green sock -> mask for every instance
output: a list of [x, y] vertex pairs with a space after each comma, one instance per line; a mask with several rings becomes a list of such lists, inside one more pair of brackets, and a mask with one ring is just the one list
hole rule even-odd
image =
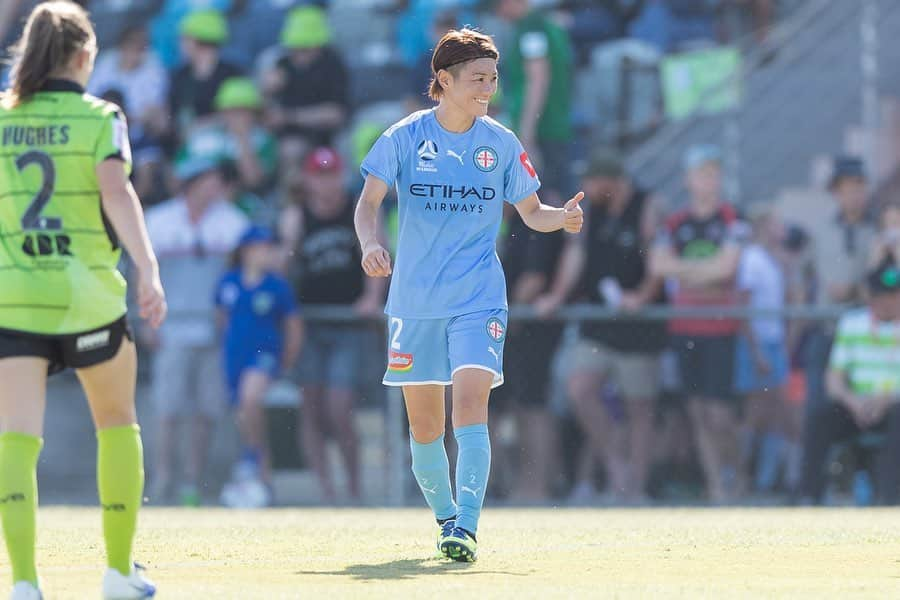
[[38, 582], [35, 560], [36, 528], [36, 516], [38, 501], [36, 474], [37, 463], [43, 442], [41, 438], [21, 433], [9, 432], [0, 434], [0, 519], [12, 569], [13, 582], [28, 581], [37, 586]]
[[97, 474], [99, 496], [103, 512], [103, 529], [107, 553], [108, 566], [127, 576], [130, 572], [132, 564], [131, 557], [133, 539], [135, 534], [137, 515], [142, 499], [144, 481], [143, 456], [140, 429], [136, 424], [104, 429], [97, 431], [98, 445]]

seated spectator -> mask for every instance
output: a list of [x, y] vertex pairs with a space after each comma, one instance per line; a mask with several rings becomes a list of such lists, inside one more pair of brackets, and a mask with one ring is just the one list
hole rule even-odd
[[[206, 461], [213, 425], [225, 405], [220, 355], [216, 342], [213, 296], [217, 282], [225, 270], [227, 260], [250, 223], [237, 209], [224, 200], [224, 184], [219, 168], [208, 160], [187, 157], [175, 167], [182, 188], [179, 195], [147, 211], [146, 218], [150, 240], [157, 254], [161, 278], [167, 294], [170, 315], [155, 337], [150, 331], [145, 332], [148, 343], [157, 349], [153, 366], [152, 386], [156, 415], [159, 422], [155, 443], [157, 451], [149, 497], [155, 502], [166, 502], [174, 482], [176, 457], [181, 440], [189, 441], [190, 451], [184, 465], [183, 481], [179, 491], [180, 503], [196, 506], [201, 500], [201, 484], [206, 474]], [[181, 425], [190, 426], [190, 432], [181, 431]]]
[[[742, 443], [745, 465], [749, 465], [755, 453], [757, 457], [754, 484], [757, 491], [770, 492], [775, 484], [782, 456], [786, 451], [787, 437], [783, 428], [784, 423], [788, 366], [786, 330], [783, 319], [776, 317], [755, 317], [742, 322], [742, 331], [737, 340], [735, 355], [735, 387], [739, 393], [745, 395], [744, 428]], [[786, 300], [786, 276], [782, 248], [783, 228], [772, 206], [759, 204], [751, 208], [750, 219], [753, 230], [753, 240], [743, 249], [737, 279], [738, 290], [745, 298], [748, 306], [754, 310], [783, 310]], [[753, 451], [758, 445], [758, 454]]]
[[[591, 159], [583, 179], [586, 209], [584, 233], [567, 244], [553, 290], [535, 303], [541, 313], [554, 306], [574, 291], [583, 300], [623, 311], [619, 319], [611, 321], [582, 323], [581, 339], [565, 360], [569, 397], [594, 457], [605, 461], [609, 497], [618, 502], [642, 505], [648, 501], [646, 486], [650, 457], [656, 401], [659, 394], [660, 373], [659, 356], [666, 343], [665, 325], [660, 322], [629, 319], [628, 315], [648, 304], [664, 302], [662, 279], [648, 272], [647, 253], [657, 229], [658, 217], [652, 195], [634, 184], [626, 173], [620, 158], [611, 152], [598, 152]], [[589, 497], [593, 491], [593, 474], [588, 472], [576, 485], [576, 496]], [[611, 428], [608, 436], [597, 424], [609, 420]]]
[[191, 156], [205, 157], [215, 161], [233, 163], [237, 172], [238, 182], [245, 190], [264, 191], [273, 183], [277, 164], [277, 150], [275, 140], [260, 123], [260, 113], [262, 106], [262, 99], [255, 83], [250, 78], [236, 77], [224, 80], [214, 99], [215, 116], [195, 127], [181, 152]]
[[267, 125], [279, 135], [282, 155], [282, 168], [286, 170], [297, 164], [312, 147], [331, 144], [336, 133], [348, 122], [348, 73], [343, 61], [337, 51], [329, 45], [331, 34], [324, 10], [313, 6], [304, 6], [293, 10], [289, 15], [282, 30], [281, 43], [285, 51], [272, 68], [265, 71], [261, 77], [264, 95], [269, 101], [265, 111]]
[[297, 358], [302, 340], [302, 324], [292, 290], [287, 281], [274, 272], [276, 240], [270, 229], [252, 225], [241, 237], [236, 253], [236, 265], [223, 276], [216, 289], [215, 298], [220, 328], [224, 330], [223, 341], [224, 367], [229, 393], [229, 403], [234, 410], [241, 444], [241, 457], [235, 468], [232, 480], [223, 488], [221, 499], [224, 505], [234, 508], [260, 508], [271, 504], [271, 459], [269, 451], [264, 401], [269, 386], [278, 376], [292, 368]]
[[214, 10], [201, 10], [189, 14], [178, 24], [185, 63], [172, 74], [169, 96], [169, 109], [172, 121], [174, 141], [183, 143], [198, 120], [211, 116], [215, 111], [214, 102], [220, 88], [227, 79], [242, 75], [240, 68], [220, 58], [220, 47], [228, 38], [227, 24], [222, 13]]
[[128, 108], [130, 126], [140, 125], [146, 133], [160, 139], [167, 129], [167, 101], [169, 90], [169, 81], [168, 74], [156, 55], [149, 49], [146, 31], [142, 26], [135, 26], [124, 30], [115, 48], [101, 51], [97, 59], [95, 69], [88, 87], [90, 93], [97, 95], [114, 88], [121, 91], [125, 104]]
[[857, 438], [861, 433], [877, 433], [884, 436], [874, 474], [876, 502], [886, 505], [896, 505], [900, 499], [900, 379], [900, 354], [896, 351], [900, 335], [900, 272], [895, 265], [883, 265], [868, 273], [867, 282], [870, 296], [866, 307], [850, 310], [839, 321], [831, 354], [826, 379], [826, 388], [829, 400], [817, 406], [808, 423], [804, 446], [804, 473], [802, 491], [805, 500], [821, 504], [827, 483], [825, 462], [832, 445]]

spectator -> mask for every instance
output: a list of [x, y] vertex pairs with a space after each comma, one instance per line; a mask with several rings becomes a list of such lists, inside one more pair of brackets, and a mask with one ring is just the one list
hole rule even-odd
[[[635, 185], [627, 175], [617, 155], [599, 151], [590, 161], [582, 183], [587, 202], [585, 233], [567, 246], [553, 292], [535, 304], [540, 307], [555, 306], [575, 289], [585, 301], [624, 311], [620, 318], [607, 322], [586, 322], [581, 325], [581, 339], [564, 361], [568, 374], [568, 392], [575, 413], [591, 448], [591, 456], [605, 459], [609, 491], [616, 501], [643, 505], [648, 500], [646, 486], [653, 433], [654, 414], [660, 379], [659, 355], [665, 344], [666, 335], [664, 323], [629, 319], [627, 315], [648, 304], [664, 302], [662, 279], [650, 274], [647, 267], [647, 253], [658, 226], [656, 204], [651, 194]], [[627, 427], [615, 426], [612, 440], [604, 437], [596, 422], [604, 420], [627, 420]], [[575, 496], [590, 496], [593, 492], [592, 473], [576, 484]], [[621, 396], [622, 406], [603, 406], [615, 398], [608, 397], [615, 389]]]
[[716, 37], [716, 10], [725, 0], [644, 0], [641, 12], [629, 25], [629, 36], [653, 45], [664, 53], [670, 53], [678, 50], [689, 44], [698, 45], [713, 45]]
[[882, 265], [869, 273], [867, 280], [870, 297], [866, 307], [850, 310], [840, 319], [830, 356], [826, 384], [829, 401], [819, 404], [812, 412], [805, 441], [803, 491], [805, 501], [822, 502], [826, 484], [825, 461], [831, 446], [842, 441], [852, 440], [863, 433], [876, 433], [884, 436], [875, 470], [875, 489], [877, 502], [894, 506], [900, 499], [900, 403], [900, 355], [897, 351], [897, 341], [900, 336], [900, 272], [895, 265]]
[[314, 6], [303, 6], [292, 10], [282, 29], [281, 44], [286, 50], [272, 68], [262, 74], [264, 96], [271, 100], [266, 109], [267, 124], [279, 135], [282, 156], [281, 169], [285, 171], [298, 163], [313, 146], [331, 144], [335, 135], [348, 121], [349, 104], [348, 95], [349, 83], [347, 69], [338, 52], [329, 45], [331, 34], [324, 10]]
[[87, 0], [81, 3], [88, 9], [97, 34], [97, 43], [99, 48], [105, 48], [110, 47], [122, 40], [124, 34], [127, 30], [135, 28], [143, 28], [148, 21], [157, 13], [162, 2], [161, 0]]
[[[516, 415], [519, 444], [521, 450], [519, 471], [511, 497], [514, 501], [530, 503], [546, 501], [549, 495], [557, 443], [556, 426], [548, 407], [548, 391], [554, 354], [562, 333], [562, 324], [555, 321], [518, 321], [512, 318], [508, 323], [503, 361], [505, 384], [492, 392], [492, 403]], [[529, 228], [513, 209], [506, 222], [507, 231], [502, 244], [503, 264], [510, 304], [530, 305], [551, 287], [563, 246], [563, 232], [539, 233]], [[547, 310], [540, 316], [548, 316], [552, 310]]]
[[[738, 337], [735, 356], [735, 386], [737, 391], [745, 397], [743, 448], [745, 462], [749, 467], [758, 440], [758, 450], [754, 483], [757, 492], [770, 492], [774, 487], [783, 454], [787, 452], [786, 419], [786, 388], [788, 377], [788, 364], [785, 323], [781, 318], [754, 317], [742, 323], [742, 334]], [[751, 309], [778, 311], [785, 307], [787, 287], [782, 241], [784, 229], [772, 206], [766, 204], [751, 207], [750, 218], [753, 230], [753, 241], [744, 248], [738, 272], [737, 287]]]
[[[867, 264], [877, 233], [868, 216], [867, 178], [862, 160], [856, 157], [840, 156], [834, 159], [832, 175], [829, 184], [829, 189], [839, 207], [835, 215], [821, 222], [819, 227], [811, 230], [813, 264], [816, 292], [815, 301], [819, 306], [858, 302], [862, 299], [862, 288]], [[825, 401], [824, 379], [834, 330], [834, 323], [821, 323], [809, 332], [806, 349], [807, 395], [806, 418], [810, 417], [818, 404]]]
[[447, 11], [437, 15], [430, 27], [430, 49], [419, 53], [410, 70], [410, 86], [406, 101], [406, 112], [410, 113], [423, 109], [429, 108], [433, 104], [428, 98], [428, 89], [433, 75], [431, 61], [433, 48], [442, 37], [450, 30], [458, 27], [458, 19], [456, 13]]
[[163, 6], [150, 25], [151, 38], [153, 47], [167, 69], [173, 69], [177, 67], [181, 57], [179, 38], [180, 36], [179, 25], [184, 18], [194, 11], [203, 10], [217, 10], [223, 14], [228, 11], [233, 0], [164, 0]]
[[212, 160], [234, 163], [239, 184], [245, 190], [265, 191], [273, 181], [277, 167], [277, 153], [276, 142], [259, 121], [262, 99], [255, 83], [249, 78], [235, 77], [224, 80], [214, 99], [215, 118], [195, 128], [182, 151], [191, 156], [202, 156]]
[[248, 72], [254, 70], [256, 59], [277, 39], [288, 12], [292, 6], [297, 4], [298, 0], [232, 0], [227, 15], [230, 31], [240, 32], [240, 35], [232, 36], [223, 48], [223, 57]]
[[302, 338], [302, 324], [290, 284], [274, 272], [275, 262], [275, 237], [269, 229], [253, 225], [242, 235], [237, 249], [236, 266], [225, 274], [218, 284], [215, 296], [219, 323], [224, 332], [223, 346], [225, 371], [231, 405], [234, 409], [242, 448], [232, 481], [225, 485], [221, 495], [222, 504], [234, 508], [260, 508], [271, 504], [271, 462], [268, 445], [264, 400], [270, 384], [280, 373], [288, 371], [296, 361]]
[[[728, 306], [738, 304], [735, 282], [740, 256], [740, 231], [735, 210], [721, 199], [721, 174], [719, 149], [713, 146], [692, 146], [685, 154], [686, 183], [689, 194], [688, 207], [671, 215], [651, 256], [651, 273], [671, 279], [674, 290], [672, 301], [676, 307]], [[738, 496], [742, 486], [737, 439], [737, 404], [733, 384], [735, 339], [740, 323], [735, 319], [713, 318], [709, 319], [675, 319], [670, 322], [669, 329], [678, 359], [680, 373], [710, 500], [715, 503], [727, 502]]]
[[214, 102], [220, 88], [227, 79], [240, 76], [242, 71], [236, 66], [220, 58], [220, 47], [228, 37], [227, 23], [222, 13], [214, 10], [199, 10], [191, 13], [180, 22], [179, 27], [183, 55], [187, 61], [172, 74], [169, 98], [169, 108], [172, 119], [173, 133], [176, 142], [185, 142], [196, 121], [212, 115], [215, 110]]
[[[147, 211], [148, 232], [159, 259], [161, 277], [166, 288], [171, 317], [160, 330], [158, 339], [148, 339], [149, 344], [157, 348], [154, 363], [152, 388], [159, 424], [151, 499], [164, 502], [174, 478], [172, 471], [179, 440], [190, 439], [191, 449], [185, 462], [184, 483], [180, 490], [180, 502], [193, 506], [200, 502], [200, 484], [205, 473], [206, 457], [213, 423], [224, 405], [224, 392], [221, 385], [220, 357], [215, 338], [213, 295], [216, 283], [224, 271], [227, 258], [248, 226], [246, 218], [234, 207], [222, 200], [224, 183], [219, 169], [210, 161], [188, 157], [175, 167], [182, 189], [179, 195]], [[180, 432], [178, 427], [191, 421], [191, 433]]]
[[167, 127], [167, 101], [169, 90], [168, 74], [156, 55], [148, 47], [148, 39], [145, 29], [141, 26], [134, 26], [123, 31], [116, 48], [102, 51], [97, 60], [94, 72], [89, 85], [89, 90], [92, 94], [99, 95], [110, 89], [121, 90], [130, 115], [129, 127], [134, 127], [137, 123], [151, 136], [161, 138]]
[[128, 135], [131, 146], [133, 169], [131, 175], [131, 180], [141, 202], [145, 207], [157, 203], [165, 198], [166, 191], [165, 186], [160, 186], [160, 181], [164, 179], [165, 159], [163, 149], [158, 139], [148, 133], [139, 120], [131, 120], [128, 106], [125, 101], [124, 94], [117, 89], [113, 88], [107, 90], [101, 95], [102, 99], [113, 103], [120, 107], [128, 120]]
[[883, 205], [879, 217], [879, 233], [872, 245], [869, 267], [875, 267], [887, 262], [900, 267], [900, 201], [893, 199]]
[[[304, 204], [288, 206], [281, 221], [284, 243], [298, 252], [294, 281], [297, 297], [304, 306], [335, 304], [353, 307], [358, 315], [370, 318], [381, 313], [384, 297], [384, 279], [364, 278], [361, 266], [361, 253], [356, 241], [354, 226], [354, 202], [344, 187], [343, 162], [333, 149], [321, 147], [311, 152], [302, 163], [306, 195]], [[358, 323], [328, 323], [314, 322], [308, 324], [305, 348], [298, 367], [297, 375], [303, 391], [301, 443], [319, 479], [325, 500], [333, 503], [336, 498], [332, 477], [326, 459], [325, 432], [330, 432], [338, 443], [347, 472], [350, 498], [355, 502], [360, 502], [359, 443], [354, 423], [354, 408], [364, 369], [363, 361], [367, 346], [364, 329]]]
[[514, 24], [514, 33], [509, 49], [504, 49], [503, 96], [510, 123], [518, 135], [532, 162], [542, 174], [542, 201], [555, 206], [562, 206], [563, 200], [571, 196], [571, 172], [573, 131], [570, 123], [573, 56], [568, 37], [565, 31], [540, 12], [529, 10], [529, 0], [498, 0], [497, 15]]

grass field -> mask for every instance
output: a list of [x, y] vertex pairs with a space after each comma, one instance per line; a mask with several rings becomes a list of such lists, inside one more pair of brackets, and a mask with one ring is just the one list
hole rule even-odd
[[[305, 510], [281, 509], [258, 512], [148, 508], [142, 513], [135, 557], [146, 564], [162, 599], [391, 598], [793, 598], [900, 598], [900, 510], [733, 509], [561, 510], [487, 509], [481, 525], [479, 562], [471, 565], [453, 563], [434, 557], [434, 530], [426, 510]], [[98, 511], [81, 508], [50, 507], [40, 510], [39, 565], [47, 600], [98, 598], [102, 558]], [[0, 561], [0, 581], [9, 582], [8, 564]]]

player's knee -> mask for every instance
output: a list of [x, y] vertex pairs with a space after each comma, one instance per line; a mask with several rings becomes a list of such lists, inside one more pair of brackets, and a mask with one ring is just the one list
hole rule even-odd
[[414, 421], [410, 420], [410, 431], [413, 438], [417, 443], [424, 444], [432, 443], [444, 435], [444, 425], [442, 420], [434, 419], [418, 419]]

